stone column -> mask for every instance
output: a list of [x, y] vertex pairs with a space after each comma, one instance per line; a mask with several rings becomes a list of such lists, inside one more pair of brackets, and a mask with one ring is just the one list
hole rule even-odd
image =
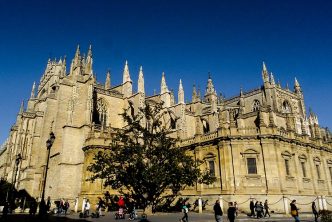
[[284, 210], [286, 215], [290, 214], [289, 213], [288, 206], [288, 202], [287, 198], [283, 196]]
[[220, 206], [223, 212], [224, 212], [223, 203], [223, 198], [220, 194], [219, 198]]
[[78, 203], [79, 199], [77, 196], [75, 199], [75, 203], [74, 210], [76, 214], [78, 211]]
[[199, 213], [202, 213], [202, 199], [200, 196], [198, 200]]
[[318, 208], [319, 210], [323, 210], [323, 203], [322, 196], [318, 196], [317, 198], [318, 202]]
[[323, 209], [326, 210], [327, 210], [327, 204], [325, 196], [322, 196]]
[[82, 210], [83, 214], [84, 213], [84, 209], [86, 201], [86, 199], [87, 198], [83, 197]]

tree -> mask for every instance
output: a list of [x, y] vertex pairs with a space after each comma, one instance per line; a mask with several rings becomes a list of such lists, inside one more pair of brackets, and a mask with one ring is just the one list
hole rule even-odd
[[165, 193], [168, 192], [175, 196], [187, 186], [194, 186], [196, 182], [200, 183], [209, 184], [215, 181], [215, 178], [211, 176], [209, 172], [200, 170], [201, 161], [195, 160], [188, 149], [182, 148], [177, 145], [177, 139], [171, 137], [172, 130], [164, 117], [169, 115], [167, 109], [163, 108], [161, 104], [145, 105], [145, 107], [140, 109], [137, 116], [125, 109], [121, 115], [127, 125], [121, 129], [117, 129], [114, 137], [110, 146], [99, 152], [94, 156], [94, 162], [88, 168], [92, 175], [88, 180], [93, 181], [97, 179], [103, 179], [105, 187], [109, 186], [123, 194], [132, 196], [137, 202], [143, 203], [143, 207], [150, 206], [153, 208], [162, 200]]

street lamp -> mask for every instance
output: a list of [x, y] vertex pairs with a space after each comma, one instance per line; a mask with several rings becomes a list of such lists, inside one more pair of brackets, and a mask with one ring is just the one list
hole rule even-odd
[[39, 211], [40, 215], [45, 214], [46, 212], [45, 196], [45, 189], [47, 176], [49, 160], [50, 156], [50, 150], [54, 142], [55, 138], [55, 136], [53, 132], [51, 132], [49, 136], [49, 138], [46, 142], [47, 154], [46, 164], [44, 173], [43, 184], [42, 191], [41, 202], [39, 206], [40, 206]]

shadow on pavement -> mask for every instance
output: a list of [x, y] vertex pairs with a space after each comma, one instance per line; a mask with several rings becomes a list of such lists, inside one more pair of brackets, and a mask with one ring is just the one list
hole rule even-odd
[[25, 214], [8, 214], [6, 218], [0, 217], [0, 222], [88, 222], [87, 220], [83, 219], [74, 219], [65, 217], [61, 217], [49, 215], [44, 217], [39, 217], [38, 215], [34, 216], [32, 216]]

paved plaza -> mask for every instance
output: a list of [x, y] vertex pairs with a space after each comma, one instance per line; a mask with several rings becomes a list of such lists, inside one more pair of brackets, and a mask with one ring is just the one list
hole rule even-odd
[[[90, 221], [97, 222], [114, 222], [129, 221], [128, 218], [120, 220], [115, 220], [114, 215], [115, 212], [107, 212], [106, 215], [99, 218], [90, 218], [80, 219], [78, 214], [73, 213], [73, 214], [65, 216], [51, 216], [51, 215], [46, 218], [41, 219], [37, 216], [35, 217], [31, 217], [25, 214], [18, 214], [10, 215], [5, 219], [1, 218], [0, 221], [9, 222], [27, 222], [38, 221], [42, 222], [46, 221], [55, 222], [85, 222]], [[260, 218], [262, 219], [251, 218], [244, 215], [240, 215], [236, 220], [236, 222], [244, 221], [247, 222], [255, 221], [256, 222], [290, 222], [295, 220], [291, 217], [287, 217], [283, 215], [276, 214], [269, 218]], [[179, 222], [179, 220], [182, 216], [182, 213], [158, 213], [157, 214], [148, 216], [148, 221], [153, 222]], [[204, 213], [200, 214], [196, 213], [189, 213], [189, 222], [215, 222], [213, 213]], [[300, 216], [301, 221], [314, 221], [312, 215], [308, 214]], [[224, 222], [228, 222], [224, 214]], [[140, 222], [140, 219], [134, 221]]]

